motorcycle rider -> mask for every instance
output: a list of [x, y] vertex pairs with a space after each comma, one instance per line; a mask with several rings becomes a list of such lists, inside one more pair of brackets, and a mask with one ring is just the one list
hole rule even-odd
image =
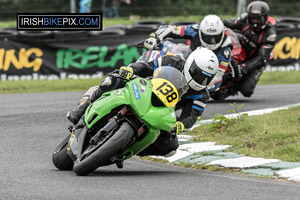
[[[188, 91], [182, 96], [180, 101], [176, 105], [177, 116], [177, 121], [171, 132], [176, 133], [174, 134], [163, 131], [162, 132], [154, 143], [138, 154], [139, 156], [152, 155], [163, 155], [165, 156], [171, 152], [174, 152], [179, 146], [177, 137], [176, 135], [184, 130], [184, 128], [191, 128], [202, 113], [209, 99], [209, 96], [207, 86], [214, 77], [217, 72], [219, 64], [217, 57], [211, 50], [199, 47], [189, 55], [186, 61], [178, 56], [172, 55], [168, 55], [161, 57], [150, 62], [138, 62], [130, 64], [128, 67], [121, 67], [119, 71], [120, 76], [129, 80], [134, 74], [144, 77], [152, 76], [155, 69], [162, 66], [166, 66], [175, 67], [183, 73], [189, 85]], [[101, 82], [100, 86], [92, 95], [90, 99], [83, 104], [72, 111], [68, 112], [67, 116], [70, 121], [76, 124], [84, 113], [90, 103], [93, 102], [101, 96], [104, 92], [123, 87], [126, 82], [119, 78], [108, 76]]]
[[[268, 62], [270, 58], [271, 53], [276, 41], [275, 19], [269, 16], [269, 8], [268, 4], [262, 1], [253, 1], [248, 5], [247, 9], [247, 13], [242, 14], [240, 17], [229, 20], [223, 20], [225, 26], [235, 31], [240, 39], [242, 45], [246, 52], [247, 58], [241, 65], [237, 65], [235, 71], [237, 72], [239, 81], [238, 87], [235, 92], [239, 91], [246, 97], [250, 97], [253, 93], [257, 83]], [[231, 94], [224, 94], [224, 99]]]
[[144, 42], [144, 46], [149, 50], [156, 48], [159, 44], [162, 41], [166, 38], [183, 38], [191, 40], [191, 50], [195, 50], [199, 46], [205, 47], [211, 50], [216, 54], [219, 61], [219, 69], [215, 77], [209, 85], [208, 88], [210, 92], [215, 91], [220, 87], [222, 82], [222, 78], [230, 62], [231, 58], [231, 54], [232, 44], [225, 27], [222, 21], [218, 16], [214, 15], [206, 15], [200, 24], [193, 24], [184, 26], [164, 25], [159, 28], [155, 33], [151, 33], [149, 38]]

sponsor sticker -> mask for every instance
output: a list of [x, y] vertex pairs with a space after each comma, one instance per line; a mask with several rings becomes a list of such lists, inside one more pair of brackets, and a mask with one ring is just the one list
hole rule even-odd
[[223, 61], [222, 60], [220, 64], [227, 67], [228, 65], [228, 63]]
[[145, 86], [141, 86], [141, 88], [140, 92], [143, 93], [144, 93], [145, 89]]
[[140, 96], [138, 88], [136, 83], [133, 83], [132, 85], [135, 96], [136, 99], [140, 99]]

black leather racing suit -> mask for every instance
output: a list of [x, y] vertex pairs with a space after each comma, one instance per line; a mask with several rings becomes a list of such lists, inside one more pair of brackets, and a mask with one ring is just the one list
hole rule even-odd
[[224, 20], [224, 25], [230, 28], [236, 32], [239, 37], [243, 47], [245, 49], [247, 57], [245, 61], [242, 63], [242, 67], [244, 67], [244, 73], [247, 75], [244, 75], [241, 81], [239, 89], [244, 96], [249, 97], [253, 94], [254, 89], [258, 81], [270, 58], [271, 53], [274, 46], [276, 42], [276, 37], [275, 20], [270, 17], [266, 25], [262, 29], [258, 30], [252, 30], [248, 22], [248, 16], [246, 12], [239, 17], [234, 19]]

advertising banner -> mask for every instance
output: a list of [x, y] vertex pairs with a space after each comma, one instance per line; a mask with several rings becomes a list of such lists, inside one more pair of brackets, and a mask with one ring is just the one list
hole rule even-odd
[[273, 49], [274, 55], [273, 59], [269, 62], [269, 65], [266, 70], [269, 71], [275, 71], [279, 70], [283, 71], [288, 70], [300, 70], [300, 29], [285, 29], [277, 30], [277, 40], [276, 44]]
[[56, 39], [41, 40], [37, 42], [31, 41], [20, 41], [14, 40], [0, 41], [0, 76], [1, 80], [48, 79], [69, 78], [100, 77], [104, 74], [112, 71], [121, 66], [126, 66], [138, 59], [142, 53], [143, 49], [137, 48], [136, 44], [146, 38], [146, 35], [140, 34], [142, 35], [128, 35], [124, 36], [116, 35], [112, 36], [104, 35], [97, 37], [81, 39], [79, 38], [73, 40], [71, 39], [60, 41]]
[[[144, 50], [135, 46], [149, 36], [149, 32], [143, 31], [123, 35], [109, 34], [102, 34], [91, 37], [72, 37], [71, 32], [69, 37], [61, 38], [35, 39], [34, 37], [23, 39], [17, 37], [8, 40], [0, 39], [0, 80], [25, 80], [48, 79], [79, 78], [95, 78], [100, 77], [122, 66], [126, 66], [135, 61], [139, 58]], [[277, 31], [277, 42], [274, 48], [274, 57], [267, 66], [266, 71], [287, 70], [300, 70], [300, 34], [299, 29], [293, 29], [289, 30], [286, 29]]]

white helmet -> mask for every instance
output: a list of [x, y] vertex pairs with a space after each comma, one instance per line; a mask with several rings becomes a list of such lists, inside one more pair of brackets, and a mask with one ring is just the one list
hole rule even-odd
[[219, 62], [216, 55], [210, 50], [206, 48], [200, 47], [199, 47], [191, 53], [187, 59], [185, 64], [184, 67], [184, 73], [185, 77], [191, 88], [197, 91], [204, 89], [211, 81], [214, 77], [218, 70], [219, 64]]
[[201, 21], [199, 29], [199, 35], [202, 46], [207, 48], [211, 50], [214, 50], [218, 48], [221, 44], [223, 40], [224, 36], [224, 25], [222, 21], [218, 16], [214, 15], [208, 15]]

